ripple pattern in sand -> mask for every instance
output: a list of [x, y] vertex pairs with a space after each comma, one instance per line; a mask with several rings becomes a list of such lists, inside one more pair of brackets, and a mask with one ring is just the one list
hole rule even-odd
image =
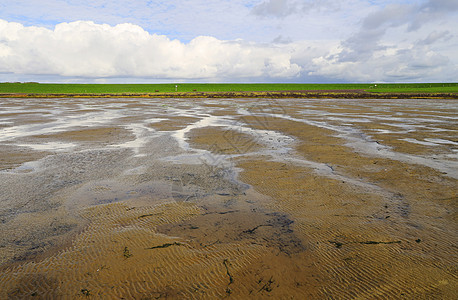
[[190, 299], [197, 298], [220, 298], [228, 294], [226, 290], [229, 282], [226, 265], [230, 263], [230, 272], [235, 276], [240, 270], [244, 269], [264, 251], [261, 246], [244, 243], [232, 244], [215, 244], [210, 247], [200, 248], [193, 247], [189, 241], [157, 233], [154, 228], [159, 225], [181, 221], [192, 218], [200, 213], [200, 209], [195, 205], [184, 203], [168, 203], [150, 207], [132, 207], [122, 202], [86, 208], [81, 215], [91, 223], [75, 238], [71, 247], [39, 262], [30, 262], [4, 271], [0, 283], [0, 299], [16, 299], [32, 297], [70, 299], [87, 296], [92, 296], [105, 299], [124, 298], [132, 299], [143, 298], [173, 297]]

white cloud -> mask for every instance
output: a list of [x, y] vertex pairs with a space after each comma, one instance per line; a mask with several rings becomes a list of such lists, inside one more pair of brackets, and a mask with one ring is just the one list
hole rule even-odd
[[401, 4], [389, 4], [368, 14], [362, 21], [360, 29], [341, 42], [337, 50], [314, 59], [316, 69], [308, 74], [345, 79], [358, 77], [358, 81], [451, 81], [458, 79], [458, 56], [450, 52], [451, 48], [457, 50], [458, 23], [457, 16], [458, 6], [456, 2], [445, 0], [431, 0], [422, 4], [417, 2]]
[[150, 34], [138, 26], [130, 24], [122, 24], [114, 26], [97, 24], [84, 21], [58, 24], [53, 30], [37, 27], [25, 27], [20, 24], [0, 20], [0, 73], [55, 75], [70, 77], [86, 77], [90, 78], [109, 77], [137, 77], [190, 79], [259, 78], [290, 78], [300, 75], [301, 67], [291, 62], [291, 55], [288, 47], [254, 44], [241, 41], [223, 41], [212, 37], [200, 36], [186, 43], [170, 39], [162, 35]]

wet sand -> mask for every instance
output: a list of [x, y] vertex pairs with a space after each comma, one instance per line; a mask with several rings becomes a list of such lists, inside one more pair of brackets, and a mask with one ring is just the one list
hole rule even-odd
[[458, 150], [457, 121], [458, 104], [456, 100], [304, 99], [172, 99], [110, 98], [32, 99], [10, 98], [0, 102], [0, 299], [76, 299], [81, 298], [124, 299], [326, 299], [455, 299], [458, 292], [457, 207]]

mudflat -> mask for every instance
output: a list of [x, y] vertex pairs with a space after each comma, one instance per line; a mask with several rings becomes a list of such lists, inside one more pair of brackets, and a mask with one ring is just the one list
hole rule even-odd
[[398, 99], [262, 99], [51, 98], [6, 98], [0, 102], [0, 299], [34, 298], [75, 299], [81, 298], [170, 299], [327, 299], [454, 299], [458, 293], [457, 209], [458, 147], [458, 100]]

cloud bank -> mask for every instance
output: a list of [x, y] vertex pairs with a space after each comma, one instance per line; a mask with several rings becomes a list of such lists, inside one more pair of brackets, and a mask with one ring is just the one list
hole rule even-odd
[[188, 43], [172, 40], [163, 35], [150, 34], [137, 25], [123, 24], [114, 26], [97, 24], [85, 21], [58, 24], [53, 30], [40, 27], [25, 27], [20, 24], [0, 20], [0, 72], [5, 73], [45, 75], [57, 75], [65, 77], [85, 77], [89, 78], [112, 77], [144, 77], [164, 79], [188, 79], [221, 80], [225, 78], [290, 78], [300, 76], [302, 69], [298, 64], [292, 62], [292, 48], [287, 45], [262, 45], [238, 41], [223, 41], [212, 37], [204, 36], [197, 37]]
[[[127, 20], [121, 4], [126, 2], [98, 0], [83, 7], [81, 2], [60, 2], [56, 0], [45, 0], [44, 3], [63, 4], [58, 10], [67, 11], [70, 3], [80, 15], [82, 9], [90, 10], [97, 21], [58, 22], [52, 25], [39, 23], [34, 26], [24, 24], [37, 23], [32, 21], [14, 22], [1, 18], [2, 14], [17, 14], [19, 7], [0, 3], [0, 81], [67, 81], [92, 82], [102, 80], [121, 82], [151, 82], [174, 81], [227, 82], [393, 82], [405, 81], [438, 82], [456, 81], [458, 77], [458, 6], [456, 0], [398, 1], [377, 1], [343, 0], [338, 2], [326, 0], [258, 0], [216, 1], [211, 3], [212, 16], [202, 1], [168, 2], [149, 1], [148, 5], [158, 18], [151, 24], [165, 24], [169, 17], [175, 27], [148, 28], [129, 22], [116, 23], [112, 20]], [[181, 13], [186, 8], [189, 15], [209, 16], [209, 22], [194, 24]], [[178, 39], [179, 33], [170, 32], [186, 26], [194, 34], [192, 38]], [[40, 15], [40, 8], [26, 7], [31, 15]], [[143, 10], [135, 10], [134, 15], [142, 16], [141, 21], [147, 23]], [[107, 10], [118, 13], [109, 15], [107, 11], [96, 18], [97, 9]], [[136, 9], [141, 2], [132, 0], [128, 10]], [[227, 38], [230, 32], [243, 38]]]

